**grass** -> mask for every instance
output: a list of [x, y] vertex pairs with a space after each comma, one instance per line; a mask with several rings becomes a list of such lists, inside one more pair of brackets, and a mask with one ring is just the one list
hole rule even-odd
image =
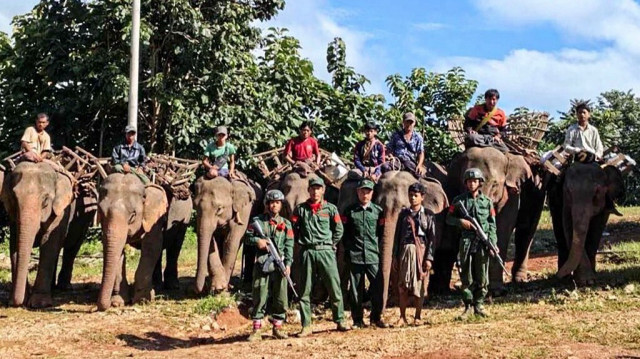
[[235, 307], [237, 299], [236, 296], [228, 293], [223, 293], [213, 296], [207, 296], [197, 301], [193, 308], [193, 312], [197, 314], [204, 315], [216, 314], [227, 308]]

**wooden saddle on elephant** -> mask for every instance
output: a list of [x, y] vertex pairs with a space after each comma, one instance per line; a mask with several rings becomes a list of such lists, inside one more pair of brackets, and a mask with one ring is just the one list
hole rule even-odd
[[162, 186], [171, 196], [180, 200], [185, 200], [191, 196], [190, 184], [195, 178], [195, 173], [200, 165], [200, 161], [184, 159], [162, 154], [150, 154], [145, 170], [152, 183]]

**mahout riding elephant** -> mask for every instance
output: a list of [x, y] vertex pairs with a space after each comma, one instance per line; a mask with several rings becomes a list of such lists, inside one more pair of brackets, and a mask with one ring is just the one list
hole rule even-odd
[[[381, 176], [375, 188], [374, 202], [381, 206], [385, 213], [384, 229], [380, 245], [380, 257], [383, 280], [383, 308], [386, 308], [390, 283], [392, 283], [392, 276], [393, 248], [398, 217], [402, 209], [409, 206], [408, 187], [417, 181], [413, 175], [406, 171], [388, 171]], [[440, 237], [442, 232], [445, 209], [449, 206], [447, 196], [439, 181], [430, 178], [424, 179], [419, 180], [427, 190], [423, 203], [425, 209], [436, 215], [436, 238]], [[440, 243], [436, 243], [436, 248], [440, 246]]]
[[601, 167], [594, 163], [574, 163], [565, 171], [563, 176], [559, 178], [553, 176], [548, 187], [548, 201], [553, 222], [553, 228], [558, 248], [558, 277], [564, 277], [573, 273], [574, 278], [579, 285], [592, 285], [595, 279], [596, 254], [601, 242], [602, 235], [610, 214], [621, 215], [615, 208], [614, 202], [623, 197], [625, 192], [622, 174], [618, 169], [612, 166]]
[[190, 196], [184, 198], [179, 198], [173, 195], [167, 187], [165, 190], [168, 194], [169, 204], [166, 216], [166, 221], [163, 230], [163, 248], [166, 252], [166, 262], [164, 272], [162, 270], [162, 254], [158, 259], [153, 275], [153, 283], [155, 288], [162, 288], [170, 290], [174, 290], [179, 288], [178, 270], [178, 259], [192, 214], [193, 206], [193, 202]]
[[[541, 179], [537, 168], [532, 169], [522, 156], [509, 153], [505, 154], [491, 147], [472, 147], [456, 157], [451, 163], [448, 169], [447, 194], [450, 199], [465, 191], [463, 175], [468, 168], [478, 168], [484, 173], [485, 181], [480, 190], [493, 201], [496, 214], [498, 245], [500, 255], [504, 261], [511, 236], [515, 229], [515, 257], [512, 270], [513, 280], [519, 282], [526, 280], [529, 250], [541, 215], [545, 194]], [[442, 240], [446, 243], [435, 251], [434, 270], [436, 279], [432, 284], [435, 291], [448, 291], [451, 273], [458, 251], [459, 232], [453, 228], [448, 227]], [[490, 289], [496, 294], [500, 294], [504, 289], [504, 282], [501, 268], [492, 261], [490, 267]]]
[[196, 190], [194, 203], [197, 215], [198, 256], [195, 288], [195, 292], [199, 294], [205, 292], [205, 281], [207, 276], [211, 276], [211, 291], [217, 292], [226, 290], [233, 272], [239, 247], [246, 230], [254, 204], [261, 196], [261, 189], [254, 182], [236, 180], [230, 181], [223, 177], [218, 177], [211, 179], [204, 176], [197, 180], [195, 186]]
[[18, 164], [4, 179], [1, 196], [10, 218], [12, 233], [10, 240], [10, 253], [12, 268], [12, 287], [10, 304], [14, 306], [24, 305], [27, 296], [28, 266], [33, 245], [40, 247], [40, 258], [36, 279], [26, 305], [37, 308], [52, 306], [51, 292], [55, 277], [55, 273], [58, 256], [67, 231], [72, 209], [70, 208], [73, 198], [73, 179], [62, 171], [56, 171], [57, 165], [48, 161], [34, 163], [25, 161]]
[[99, 310], [105, 310], [112, 306], [120, 306], [127, 302], [129, 297], [129, 288], [126, 277], [126, 262], [124, 252], [125, 243], [142, 250], [138, 267], [135, 274], [135, 280], [133, 288], [133, 302], [137, 303], [145, 300], [153, 300], [154, 294], [152, 283], [152, 274], [162, 250], [163, 240], [162, 235], [168, 203], [164, 189], [156, 185], [144, 185], [136, 175], [130, 174], [113, 173], [106, 178], [100, 188], [100, 200], [98, 205], [102, 230], [103, 252], [104, 261], [101, 286], [97, 305]]

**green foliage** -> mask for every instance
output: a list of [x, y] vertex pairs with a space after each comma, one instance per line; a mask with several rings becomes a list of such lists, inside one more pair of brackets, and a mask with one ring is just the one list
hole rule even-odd
[[211, 295], [197, 301], [193, 309], [194, 313], [204, 315], [216, 314], [219, 313], [226, 308], [234, 307], [236, 304], [236, 297], [226, 292], [213, 296]]

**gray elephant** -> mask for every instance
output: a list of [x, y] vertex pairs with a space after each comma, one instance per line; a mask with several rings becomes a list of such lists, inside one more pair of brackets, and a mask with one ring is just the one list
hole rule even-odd
[[[502, 259], [505, 260], [509, 242], [515, 228], [515, 257], [512, 270], [513, 280], [517, 282], [526, 280], [529, 250], [541, 215], [545, 194], [537, 169], [533, 171], [522, 156], [502, 152], [490, 147], [472, 147], [454, 159], [450, 165], [447, 186], [447, 193], [451, 199], [465, 191], [463, 177], [465, 170], [475, 167], [482, 171], [486, 180], [480, 190], [492, 200], [496, 211], [498, 246]], [[444, 239], [449, 244], [436, 252], [434, 270], [439, 276], [437, 291], [448, 289], [452, 267], [456, 259], [459, 236], [459, 232], [451, 228]], [[490, 268], [490, 287], [494, 294], [500, 294], [504, 289], [504, 281], [501, 268], [492, 261]]]
[[28, 300], [28, 306], [37, 308], [51, 306], [52, 302], [51, 292], [55, 277], [56, 263], [67, 231], [72, 209], [70, 205], [73, 200], [73, 179], [62, 171], [56, 171], [57, 165], [48, 161], [38, 163], [21, 162], [4, 179], [2, 189], [2, 200], [9, 214], [12, 230], [10, 241], [10, 252], [12, 268], [12, 287], [10, 304], [14, 306], [24, 306], [27, 294], [27, 284], [28, 266], [32, 249], [34, 246], [40, 246], [40, 259], [35, 282]]
[[624, 196], [624, 186], [622, 174], [617, 168], [610, 166], [601, 167], [596, 164], [573, 163], [565, 172], [561, 179], [552, 178], [549, 187], [549, 203], [558, 250], [558, 277], [564, 277], [573, 273], [576, 282], [580, 285], [590, 285], [595, 281], [596, 254], [601, 242], [602, 235], [610, 214], [622, 215], [615, 209], [614, 202]]
[[129, 243], [133, 247], [141, 249], [141, 257], [135, 275], [133, 303], [145, 300], [153, 300], [154, 294], [152, 286], [152, 274], [162, 250], [163, 241], [162, 236], [168, 203], [166, 193], [161, 187], [154, 185], [145, 186], [135, 174], [126, 174], [114, 173], [109, 175], [100, 187], [100, 200], [98, 205], [102, 230], [103, 252], [104, 259], [101, 286], [97, 305], [99, 310], [105, 310], [112, 306], [119, 306], [128, 301], [129, 293], [129, 288], [126, 277], [126, 265], [124, 251], [125, 244]]
[[211, 291], [217, 292], [226, 290], [233, 272], [239, 247], [246, 230], [254, 204], [261, 193], [259, 187], [252, 182], [235, 180], [230, 181], [223, 177], [218, 177], [211, 179], [203, 176], [197, 180], [195, 186], [196, 190], [194, 203], [197, 214], [198, 255], [195, 290], [199, 295], [205, 291], [205, 283], [207, 276], [211, 276]]

